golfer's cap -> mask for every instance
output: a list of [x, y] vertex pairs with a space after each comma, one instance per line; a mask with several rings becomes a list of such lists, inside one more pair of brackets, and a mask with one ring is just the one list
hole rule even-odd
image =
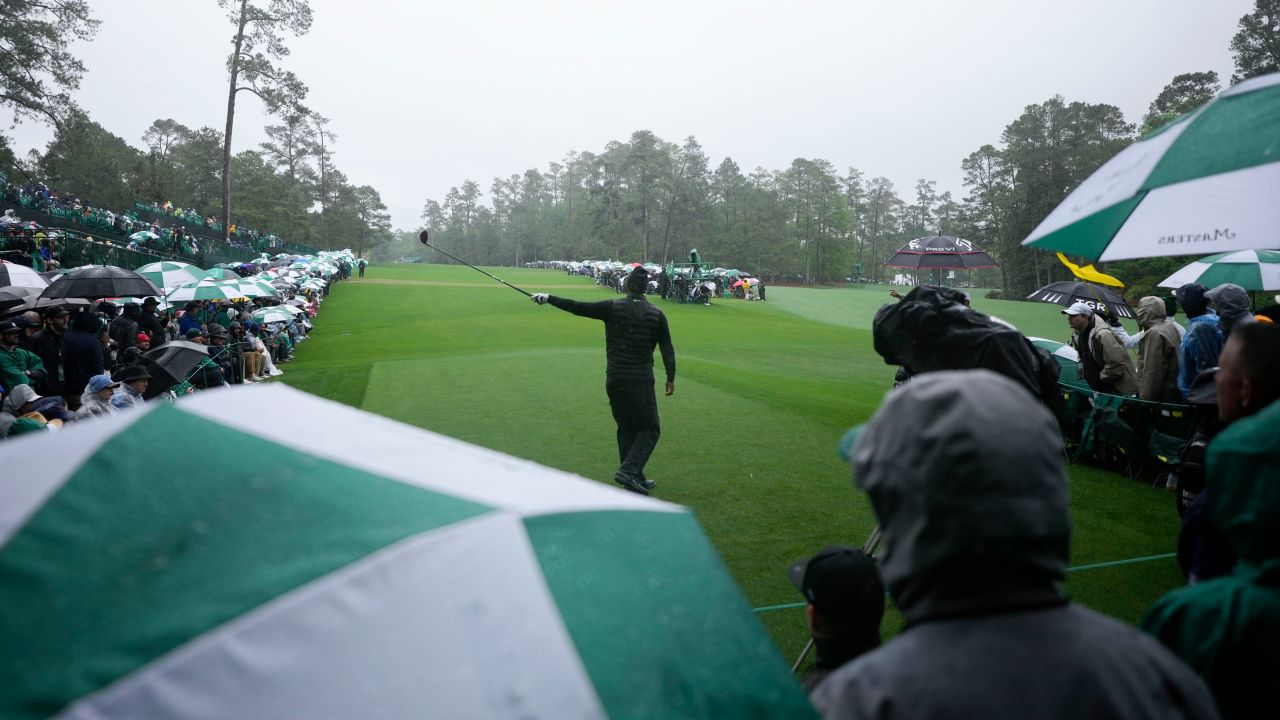
[[850, 614], [871, 611], [878, 615], [883, 612], [884, 589], [874, 560], [861, 550], [843, 545], [828, 545], [813, 556], [793, 564], [788, 570], [788, 577], [810, 604], [825, 612], [837, 611]]
[[0, 322], [0, 334], [6, 334], [14, 332], [19, 332], [21, 328], [14, 320], [7, 320]]
[[13, 319], [19, 328], [41, 327], [41, 322], [37, 321], [33, 321], [23, 316], [19, 316]]
[[1091, 316], [1095, 313], [1090, 306], [1083, 302], [1077, 301], [1061, 312], [1062, 314], [1069, 315], [1078, 315]]
[[159, 300], [152, 296], [148, 296], [143, 300], [141, 304], [143, 307], [152, 306], [159, 306]]
[[189, 339], [197, 337], [203, 337], [204, 333], [201, 329], [197, 328], [191, 328], [186, 332], [185, 336]]
[[64, 307], [53, 307], [46, 310], [45, 315], [46, 319], [47, 319], [70, 315], [70, 312]]

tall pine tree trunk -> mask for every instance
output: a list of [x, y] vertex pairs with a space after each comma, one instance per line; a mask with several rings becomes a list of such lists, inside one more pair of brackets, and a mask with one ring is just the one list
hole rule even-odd
[[244, 37], [244, 32], [247, 21], [246, 8], [248, 0], [241, 0], [238, 31], [234, 39], [234, 51], [230, 65], [230, 78], [223, 152], [220, 219], [222, 227], [222, 238], [224, 243], [229, 241], [231, 198], [231, 149], [240, 58]]

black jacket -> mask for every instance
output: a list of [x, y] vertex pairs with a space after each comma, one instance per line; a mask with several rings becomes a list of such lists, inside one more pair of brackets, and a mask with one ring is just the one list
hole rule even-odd
[[653, 381], [653, 353], [655, 346], [660, 348], [667, 382], [674, 382], [676, 368], [674, 351], [665, 315], [641, 295], [629, 295], [625, 298], [588, 303], [550, 296], [548, 303], [573, 314], [601, 320], [605, 323], [607, 364], [606, 379], [609, 383], [639, 380]]
[[63, 363], [63, 342], [64, 334], [55, 333], [47, 326], [32, 337], [32, 351], [39, 356], [46, 370], [46, 375], [39, 387], [34, 388], [38, 393], [45, 396], [59, 395], [63, 393], [64, 374]]

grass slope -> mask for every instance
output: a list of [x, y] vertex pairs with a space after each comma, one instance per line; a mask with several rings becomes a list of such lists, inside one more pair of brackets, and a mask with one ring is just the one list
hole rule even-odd
[[[766, 304], [723, 300], [709, 307], [658, 302], [670, 320], [679, 365], [675, 397], [658, 398], [664, 433], [647, 471], [659, 483], [656, 496], [693, 508], [750, 602], [757, 607], [799, 602], [800, 596], [785, 578], [785, 567], [830, 542], [861, 545], [874, 526], [873, 514], [834, 449], [843, 431], [873, 414], [891, 384], [893, 372], [872, 350], [870, 323], [876, 309], [888, 299], [885, 288], [808, 289], [770, 288]], [[298, 388], [386, 416], [608, 483], [617, 464], [614, 428], [604, 391], [603, 325], [550, 307], [538, 307], [512, 290], [459, 266], [402, 265], [370, 267], [366, 279], [339, 283], [323, 307], [322, 320], [283, 379]], [[1097, 469], [1072, 467], [1075, 565], [1168, 553], [1176, 533], [1177, 519], [1169, 495]], [[1182, 581], [1172, 560], [1073, 573], [1068, 588], [1073, 597], [1101, 611], [1133, 623], [1158, 596]], [[492, 273], [523, 288], [589, 301], [616, 297], [588, 280], [545, 270], [493, 268]], [[1066, 324], [1056, 306], [978, 299], [974, 305], [1041, 336], [1063, 338]], [[785, 655], [796, 655], [807, 637], [802, 610], [788, 609], [760, 615]], [[891, 612], [885, 635], [896, 633], [901, 621]]]

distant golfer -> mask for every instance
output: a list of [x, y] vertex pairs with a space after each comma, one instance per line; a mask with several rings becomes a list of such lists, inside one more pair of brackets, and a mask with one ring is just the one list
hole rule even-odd
[[626, 278], [627, 298], [585, 303], [541, 293], [532, 294], [531, 299], [539, 305], [548, 303], [573, 314], [605, 322], [607, 360], [606, 389], [617, 428], [617, 437], [620, 465], [614, 476], [614, 481], [628, 490], [645, 495], [656, 485], [644, 475], [644, 468], [660, 436], [659, 418], [654, 386], [653, 353], [655, 346], [660, 347], [666, 375], [665, 394], [670, 397], [674, 393], [675, 355], [665, 315], [644, 298], [649, 274], [639, 265]]

